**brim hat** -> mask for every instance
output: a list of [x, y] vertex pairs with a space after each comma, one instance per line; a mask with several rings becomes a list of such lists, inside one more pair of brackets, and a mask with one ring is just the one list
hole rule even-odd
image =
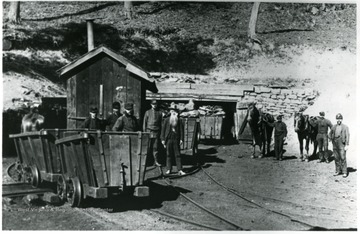
[[325, 116], [325, 114], [322, 110], [321, 112], [319, 112], [320, 117], [321, 116]]
[[152, 99], [151, 104], [155, 105], [158, 104], [157, 101], [158, 100], [153, 100]]
[[90, 110], [90, 113], [98, 113], [98, 109], [96, 107], [92, 107]]
[[175, 106], [171, 106], [168, 108], [169, 111], [174, 110], [172, 111], [178, 112], [178, 110]]
[[120, 109], [120, 103], [119, 102], [115, 102], [112, 104], [112, 108], [115, 109]]
[[336, 115], [336, 119], [343, 119], [343, 117], [341, 113], [339, 113]]
[[133, 110], [134, 108], [134, 104], [132, 103], [126, 103], [124, 108], [127, 110]]
[[283, 116], [282, 115], [278, 115], [276, 118], [277, 120], [281, 120]]

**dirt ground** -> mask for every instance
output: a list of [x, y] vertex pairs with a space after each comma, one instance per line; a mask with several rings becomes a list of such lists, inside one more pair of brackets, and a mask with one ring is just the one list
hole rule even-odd
[[[245, 229], [256, 230], [309, 230], [315, 227], [319, 227], [333, 230], [357, 228], [357, 199], [356, 194], [357, 174], [356, 165], [348, 165], [350, 173], [347, 178], [333, 177], [334, 167], [334, 160], [329, 164], [323, 163], [319, 164], [315, 159], [309, 162], [302, 162], [297, 159], [297, 151], [285, 146], [285, 161], [278, 161], [270, 157], [251, 159], [252, 147], [244, 141], [239, 144], [227, 145], [216, 144], [212, 145], [200, 144], [200, 153], [204, 170], [226, 186], [241, 194], [244, 198], [264, 207], [257, 207], [245, 200], [228, 193], [213, 182], [200, 170], [193, 174], [172, 181], [172, 185], [193, 199], [212, 211], [223, 215]], [[151, 180], [160, 175], [158, 169], [152, 169], [147, 174], [151, 195], [147, 200], [140, 200], [121, 197], [100, 201], [89, 200], [86, 204], [86, 208], [72, 208], [68, 205], [60, 206], [53, 206], [42, 203], [27, 206], [20, 198], [11, 205], [3, 203], [2, 212], [3, 230], [207, 230], [161, 216], [150, 210], [158, 210], [163, 211], [212, 226], [215, 222], [213, 218], [191, 205], [174, 191], [167, 187], [163, 180]], [[193, 171], [194, 157], [190, 155], [183, 155], [184, 170]], [[13, 162], [15, 158], [5, 158], [3, 165], [3, 183], [10, 181], [5, 172], [6, 166]], [[219, 226], [225, 230], [234, 230], [229, 226]], [[269, 210], [285, 214], [279, 215]]]

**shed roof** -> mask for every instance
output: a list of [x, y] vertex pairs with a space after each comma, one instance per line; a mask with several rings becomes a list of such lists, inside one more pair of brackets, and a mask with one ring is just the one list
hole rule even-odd
[[70, 77], [66, 75], [71, 73], [71, 71], [81, 66], [83, 66], [92, 59], [97, 56], [104, 54], [119, 62], [126, 66], [126, 70], [136, 75], [145, 80], [150, 82], [154, 82], [154, 79], [150, 77], [149, 73], [144, 70], [140, 67], [114, 51], [102, 45], [96, 48], [95, 48], [74, 61], [57, 70], [57, 71], [60, 75], [60, 77]]

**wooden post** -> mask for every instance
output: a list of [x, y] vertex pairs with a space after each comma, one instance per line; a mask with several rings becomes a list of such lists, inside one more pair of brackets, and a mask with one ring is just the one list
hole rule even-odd
[[100, 99], [99, 109], [99, 113], [100, 119], [104, 119], [103, 114], [103, 107], [104, 109], [103, 105], [104, 107], [103, 103], [104, 105], [103, 100], [103, 84], [100, 84], [100, 96], [99, 101]]
[[90, 51], [94, 49], [94, 40], [93, 27], [93, 23], [94, 19], [86, 19], [87, 25], [87, 31], [88, 47], [88, 51]]

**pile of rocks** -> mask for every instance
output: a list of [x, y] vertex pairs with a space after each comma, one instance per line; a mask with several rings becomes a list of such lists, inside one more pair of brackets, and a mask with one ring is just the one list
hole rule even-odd
[[274, 115], [284, 115], [284, 117], [288, 117], [292, 116], [295, 112], [307, 109], [307, 107], [313, 105], [315, 99], [320, 95], [317, 91], [309, 89], [295, 89], [267, 88], [260, 88], [256, 87], [253, 91], [245, 92], [244, 95], [238, 102], [237, 109], [244, 109], [248, 103], [254, 102], [258, 105], [255, 106], [262, 111]]

